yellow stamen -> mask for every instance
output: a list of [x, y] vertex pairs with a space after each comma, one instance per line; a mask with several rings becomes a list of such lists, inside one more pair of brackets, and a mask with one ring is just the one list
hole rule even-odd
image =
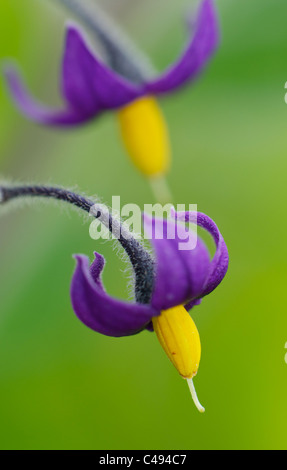
[[201, 346], [199, 334], [195, 324], [186, 310], [183, 306], [178, 306], [173, 308], [163, 311], [160, 316], [153, 318], [153, 327], [161, 345], [169, 358], [183, 378], [187, 379], [190, 390], [195, 403], [200, 412], [205, 412], [204, 408], [199, 403], [194, 387], [192, 379], [197, 373], [199, 366], [201, 355]]
[[167, 127], [162, 113], [155, 98], [148, 96], [137, 100], [133, 102], [119, 111], [118, 116], [122, 137], [130, 157], [137, 168], [146, 176], [151, 177], [167, 174], [170, 164], [170, 145]]

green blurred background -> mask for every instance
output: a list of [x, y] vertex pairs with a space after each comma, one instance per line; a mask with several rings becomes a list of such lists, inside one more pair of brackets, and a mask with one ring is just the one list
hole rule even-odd
[[[160, 101], [169, 125], [173, 149], [173, 167], [168, 179], [177, 204], [197, 203], [199, 209], [212, 217], [220, 227], [230, 250], [230, 268], [224, 283], [192, 313], [202, 336], [202, 361], [195, 383], [200, 400], [207, 409], [201, 416], [193, 405], [187, 386], [165, 356], [154, 335], [147, 332], [131, 338], [111, 339], [92, 332], [78, 321], [70, 306], [69, 287], [74, 266], [73, 253], [85, 253], [91, 257], [95, 249], [107, 258], [104, 281], [110, 294], [123, 298], [127, 295], [125, 268], [108, 242], [95, 242], [89, 238], [87, 221], [66, 207], [44, 203], [20, 206], [0, 218], [0, 449], [177, 449], [287, 449], [287, 365], [284, 360], [287, 340], [286, 285], [287, 250], [286, 245], [287, 106], [284, 101], [284, 86], [287, 79], [287, 0], [217, 0], [223, 37], [220, 49], [204, 75], [195, 85]], [[24, 119], [13, 106], [2, 81], [0, 85], [0, 173], [6, 178], [18, 181], [45, 182], [79, 188], [89, 194], [98, 194], [110, 205], [112, 195], [120, 195], [122, 204], [132, 202], [141, 205], [154, 202], [149, 186], [130, 164], [121, 145], [115, 115], [108, 114], [88, 126], [64, 132], [41, 127]], [[0, 58], [13, 57], [21, 63], [30, 86], [38, 97], [51, 104], [59, 102], [57, 84], [65, 21], [69, 15], [52, 0], [14, 0], [0, 3]], [[101, 2], [119, 21], [161, 70], [176, 58], [186, 37], [183, 16], [187, 8], [196, 4], [190, 0], [107, 0]]]

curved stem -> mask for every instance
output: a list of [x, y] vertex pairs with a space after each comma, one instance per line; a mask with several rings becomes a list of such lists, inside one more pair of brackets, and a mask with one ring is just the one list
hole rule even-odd
[[4, 186], [0, 186], [0, 203], [5, 203], [13, 199], [24, 197], [42, 197], [51, 198], [67, 202], [89, 213], [94, 204], [91, 200], [89, 200], [82, 196], [70, 191], [63, 189], [54, 187], [42, 186], [14, 186], [8, 187]]
[[135, 272], [135, 294], [136, 300], [140, 303], [149, 303], [151, 298], [154, 280], [154, 261], [148, 251], [124, 229], [120, 221], [114, 219], [109, 211], [103, 212], [102, 206], [83, 196], [62, 188], [35, 185], [21, 186], [0, 186], [0, 205], [21, 197], [31, 197], [50, 198], [66, 202], [86, 212], [100, 220], [101, 223], [106, 226], [112, 234], [116, 233], [116, 237], [128, 256]]

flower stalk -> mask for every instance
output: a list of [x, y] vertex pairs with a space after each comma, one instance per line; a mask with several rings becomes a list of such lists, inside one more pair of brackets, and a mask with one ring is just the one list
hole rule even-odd
[[154, 276], [154, 260], [148, 252], [139, 241], [132, 237], [132, 235], [121, 223], [121, 222], [113, 217], [110, 212], [103, 211], [103, 206], [83, 196], [62, 188], [38, 185], [22, 186], [0, 186], [0, 205], [15, 199], [25, 197], [50, 198], [68, 203], [88, 213], [97, 219], [114, 235], [114, 234], [125, 251], [133, 267], [135, 278], [135, 297], [138, 302], [144, 304], [149, 303], [152, 291]]

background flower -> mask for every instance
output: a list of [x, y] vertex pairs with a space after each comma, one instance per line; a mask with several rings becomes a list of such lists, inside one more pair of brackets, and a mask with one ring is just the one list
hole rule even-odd
[[[69, 126], [86, 122], [96, 117], [106, 111], [121, 109], [136, 100], [148, 96], [155, 96], [173, 92], [194, 80], [205, 67], [207, 63], [217, 48], [219, 37], [218, 21], [213, 0], [202, 0], [197, 12], [188, 22], [188, 37], [187, 44], [177, 60], [168, 67], [166, 71], [153, 78], [145, 77], [145, 73], [137, 72], [135, 56], [135, 71], [129, 72], [129, 66], [123, 68], [121, 63], [125, 57], [118, 61], [117, 56], [120, 51], [114, 51], [114, 45], [111, 49], [111, 60], [108, 53], [105, 61], [91, 48], [84, 29], [70, 23], [66, 28], [66, 35], [60, 75], [61, 92], [64, 103], [60, 108], [41, 104], [29, 94], [20, 75], [14, 67], [6, 67], [6, 76], [10, 91], [17, 105], [24, 114], [37, 122], [48, 125], [63, 126]], [[110, 31], [107, 27], [107, 39], [113, 32], [111, 24]], [[105, 52], [105, 41], [100, 40], [101, 45]], [[131, 68], [134, 65], [131, 58]]]
[[[41, 124], [62, 128], [84, 124], [108, 111], [112, 111], [116, 114], [127, 153], [137, 168], [149, 179], [158, 202], [170, 202], [171, 196], [164, 178], [170, 167], [170, 140], [166, 122], [155, 97], [172, 93], [194, 81], [204, 69], [217, 48], [219, 40], [219, 26], [214, 0], [201, 0], [196, 12], [187, 18], [188, 36], [185, 47], [176, 61], [168, 66], [166, 70], [156, 76], [151, 66], [145, 66], [148, 60], [141, 52], [135, 51], [131, 54], [134, 44], [126, 38], [122, 41], [122, 33], [117, 31], [118, 27], [101, 9], [88, 7], [86, 3], [75, 0], [59, 0], [59, 5], [67, 7], [70, 13], [83, 23], [84, 28], [70, 22], [66, 27], [64, 46], [59, 75], [60, 91], [62, 102], [61, 106], [45, 105], [34, 97], [27, 88], [20, 72], [14, 66], [8, 65], [4, 68], [5, 77], [13, 100], [25, 116]], [[95, 38], [101, 47], [94, 49]], [[93, 41], [86, 35], [90, 31]]]

